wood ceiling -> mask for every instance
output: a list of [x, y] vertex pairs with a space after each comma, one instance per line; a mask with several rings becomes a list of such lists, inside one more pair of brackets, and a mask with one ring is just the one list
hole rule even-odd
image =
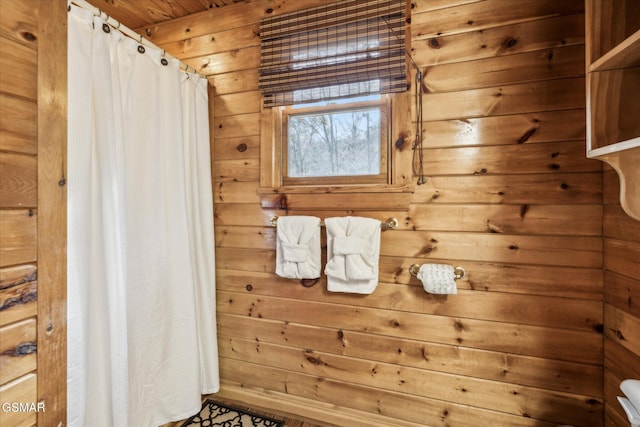
[[226, 6], [236, 3], [244, 2], [246, 0], [134, 0], [88, 0], [88, 2], [129, 28], [134, 30], [139, 28], [145, 26], [182, 17], [188, 15]]

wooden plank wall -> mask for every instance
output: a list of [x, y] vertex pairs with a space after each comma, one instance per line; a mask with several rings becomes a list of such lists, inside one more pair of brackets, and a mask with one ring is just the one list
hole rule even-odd
[[[602, 164], [585, 158], [584, 1], [526, 0], [515, 3], [498, 0], [413, 0], [411, 6], [411, 53], [424, 74], [424, 154], [427, 183], [416, 187], [398, 230], [383, 232], [380, 266], [380, 285], [371, 296], [326, 293], [324, 280], [310, 288], [274, 275], [275, 230], [267, 225], [271, 215], [311, 214], [321, 216], [363, 215], [385, 219], [390, 212], [380, 211], [363, 199], [353, 201], [355, 208], [338, 195], [296, 196], [285, 211], [261, 206], [258, 194], [261, 112], [258, 78], [259, 54], [258, 23], [263, 16], [328, 3], [322, 0], [276, 1], [258, 0], [139, 29], [156, 43], [208, 75], [216, 89], [213, 144], [219, 334], [223, 385], [222, 395], [338, 425], [400, 425], [603, 426], [603, 321], [622, 323], [619, 329], [638, 326], [632, 309], [611, 303], [603, 317]], [[468, 273], [455, 297], [429, 296], [408, 272], [409, 265], [428, 261], [462, 265]], [[610, 266], [607, 289], [630, 282], [626, 276]], [[637, 351], [609, 338], [610, 354]], [[611, 238], [606, 246], [618, 247], [623, 238]], [[638, 242], [628, 242], [637, 255]]]
[[[37, 191], [38, 113], [37, 90], [38, 52], [38, 19], [39, 3], [34, 0], [13, 1], [11, 7], [2, 4], [0, 15], [0, 242], [0, 402], [37, 402], [36, 364], [37, 306], [37, 224], [38, 218]], [[37, 412], [15, 412], [0, 410], [0, 425], [16, 425], [27, 426], [36, 424]]]
[[38, 411], [37, 424], [41, 426], [66, 426], [67, 408], [66, 404], [67, 376], [67, 330], [66, 326], [67, 270], [67, 197], [66, 190], [67, 168], [67, 0], [39, 0], [38, 93], [38, 247], [37, 259], [38, 275], [37, 331], [38, 403], [45, 405], [46, 410]]
[[619, 199], [619, 181], [617, 175], [612, 169], [607, 167], [604, 174], [604, 280], [604, 330], [605, 334], [604, 345], [604, 395], [606, 399], [606, 426], [627, 427], [629, 423], [615, 396], [622, 396], [619, 386], [621, 381], [628, 378], [640, 379], [640, 222], [632, 219], [621, 209]]

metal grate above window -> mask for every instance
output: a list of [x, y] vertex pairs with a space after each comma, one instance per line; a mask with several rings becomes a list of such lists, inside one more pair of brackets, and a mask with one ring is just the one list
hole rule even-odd
[[344, 0], [332, 4], [262, 19], [260, 24], [261, 60], [259, 85], [264, 95], [264, 106], [269, 107], [302, 103], [376, 93], [403, 92], [407, 90], [407, 69], [405, 53], [405, 20], [406, 0]]

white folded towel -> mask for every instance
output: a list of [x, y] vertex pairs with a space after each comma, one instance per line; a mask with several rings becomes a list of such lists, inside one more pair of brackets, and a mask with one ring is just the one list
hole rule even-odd
[[430, 263], [427, 263], [420, 266], [419, 270], [416, 276], [422, 283], [425, 291], [434, 294], [457, 294], [457, 287], [455, 281], [455, 269], [451, 265]]
[[284, 216], [277, 219], [276, 272], [281, 277], [301, 279], [314, 279], [320, 277], [321, 269], [320, 219], [312, 216]]
[[327, 290], [334, 292], [345, 292], [365, 294], [369, 294], [374, 291], [378, 283], [378, 275], [380, 244], [381, 222], [375, 219], [349, 216], [325, 219], [327, 238], [327, 262], [324, 271], [327, 276]]

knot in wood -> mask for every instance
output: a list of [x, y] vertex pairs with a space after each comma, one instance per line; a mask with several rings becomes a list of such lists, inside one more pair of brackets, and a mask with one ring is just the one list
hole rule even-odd
[[523, 144], [524, 143], [532, 137], [535, 133], [537, 129], [536, 128], [532, 128], [528, 130], [518, 139], [517, 143], [519, 144]]
[[21, 34], [22, 38], [27, 41], [31, 42], [36, 40], [38, 38], [32, 33], [27, 31], [23, 31]]
[[514, 47], [517, 43], [517, 39], [513, 38], [514, 37], [510, 37], [506, 39], [505, 40], [502, 45], [504, 49], [510, 49]]
[[306, 356], [306, 360], [311, 363], [317, 365], [322, 365], [323, 363], [323, 361], [319, 358], [311, 356]]
[[319, 282], [319, 279], [317, 278], [313, 278], [315, 279], [301, 279], [301, 285], [304, 287], [311, 287], [315, 285]]

